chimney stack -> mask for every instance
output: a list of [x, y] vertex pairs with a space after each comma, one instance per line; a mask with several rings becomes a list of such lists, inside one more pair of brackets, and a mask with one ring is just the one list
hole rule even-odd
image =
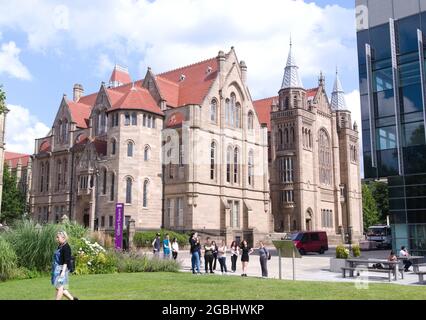
[[80, 84], [75, 84], [73, 90], [73, 100], [74, 102], [78, 102], [83, 95], [84, 94], [84, 90], [82, 85]]
[[246, 61], [240, 61], [240, 66], [242, 78], [243, 83], [246, 85], [247, 79], [247, 66], [245, 62]]
[[217, 58], [218, 64], [218, 68], [219, 70], [217, 71], [221, 72], [223, 71], [226, 58], [225, 53], [223, 51], [219, 51]]

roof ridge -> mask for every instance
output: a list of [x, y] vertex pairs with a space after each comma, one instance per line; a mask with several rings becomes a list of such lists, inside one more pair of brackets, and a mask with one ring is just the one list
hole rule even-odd
[[272, 96], [267, 98], [257, 99], [259, 100], [253, 100], [253, 102], [255, 102], [271, 99], [280, 97], [277, 95], [276, 96]]
[[184, 69], [198, 65], [206, 62], [210, 60], [216, 59], [216, 57], [211, 57], [213, 58], [205, 59], [205, 60], [194, 63], [181, 67], [168, 71], [158, 74], [158, 76], [162, 76], [162, 75], [178, 71], [179, 70]]

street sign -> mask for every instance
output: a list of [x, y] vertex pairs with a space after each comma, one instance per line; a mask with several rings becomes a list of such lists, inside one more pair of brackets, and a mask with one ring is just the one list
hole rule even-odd
[[279, 279], [282, 279], [282, 275], [281, 258], [282, 257], [292, 258], [293, 272], [293, 280], [295, 280], [295, 258], [300, 258], [302, 257], [299, 252], [297, 248], [295, 246], [292, 240], [275, 240], [273, 241], [272, 241], [275, 247], [277, 248], [279, 257]]

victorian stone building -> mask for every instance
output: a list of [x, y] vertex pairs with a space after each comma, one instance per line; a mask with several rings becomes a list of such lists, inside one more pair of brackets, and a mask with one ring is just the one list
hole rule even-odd
[[359, 135], [356, 123], [352, 124], [351, 114], [346, 105], [343, 89], [337, 74], [330, 103], [326, 93], [324, 76], [319, 76], [318, 87], [311, 89], [304, 89], [290, 45], [290, 50], [282, 84], [277, 96], [253, 102], [261, 122], [267, 124], [269, 129], [269, 156], [271, 197], [275, 231], [288, 232], [299, 230], [326, 230], [332, 242], [339, 242], [345, 234], [351, 234], [353, 239], [360, 238], [363, 231], [361, 189], [359, 162]]
[[331, 237], [350, 228], [358, 234], [362, 229], [357, 129], [352, 126], [350, 112], [346, 109], [340, 84], [337, 79], [330, 106], [321, 76], [318, 88], [306, 90], [302, 86], [291, 52], [279, 96], [253, 102], [247, 86], [247, 66], [232, 49], [227, 53], [221, 52], [214, 58], [159, 74], [148, 68], [144, 79], [134, 82], [126, 69], [116, 66], [107, 85], [102, 83], [98, 92], [86, 96], [81, 85], [75, 85], [72, 99], [63, 96], [49, 136], [36, 140], [33, 168], [32, 211], [35, 220], [55, 222], [64, 214], [92, 229], [110, 230], [114, 228], [115, 203], [125, 203], [125, 220], [134, 219], [138, 230], [162, 228], [182, 231], [195, 230], [227, 241], [246, 238], [251, 242], [266, 238], [272, 232], [317, 229], [327, 230]]
[[16, 181], [18, 189], [25, 195], [26, 203], [29, 204], [31, 184], [32, 174], [32, 160], [30, 155], [24, 154], [15, 153], [6, 151], [4, 154], [4, 163], [7, 167], [10, 173], [16, 177]]

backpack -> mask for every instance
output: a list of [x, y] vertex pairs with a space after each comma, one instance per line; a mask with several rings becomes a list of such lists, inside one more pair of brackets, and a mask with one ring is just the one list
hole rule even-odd
[[75, 256], [71, 256], [70, 262], [70, 266], [68, 266], [68, 269], [70, 273], [74, 273], [75, 269]]

